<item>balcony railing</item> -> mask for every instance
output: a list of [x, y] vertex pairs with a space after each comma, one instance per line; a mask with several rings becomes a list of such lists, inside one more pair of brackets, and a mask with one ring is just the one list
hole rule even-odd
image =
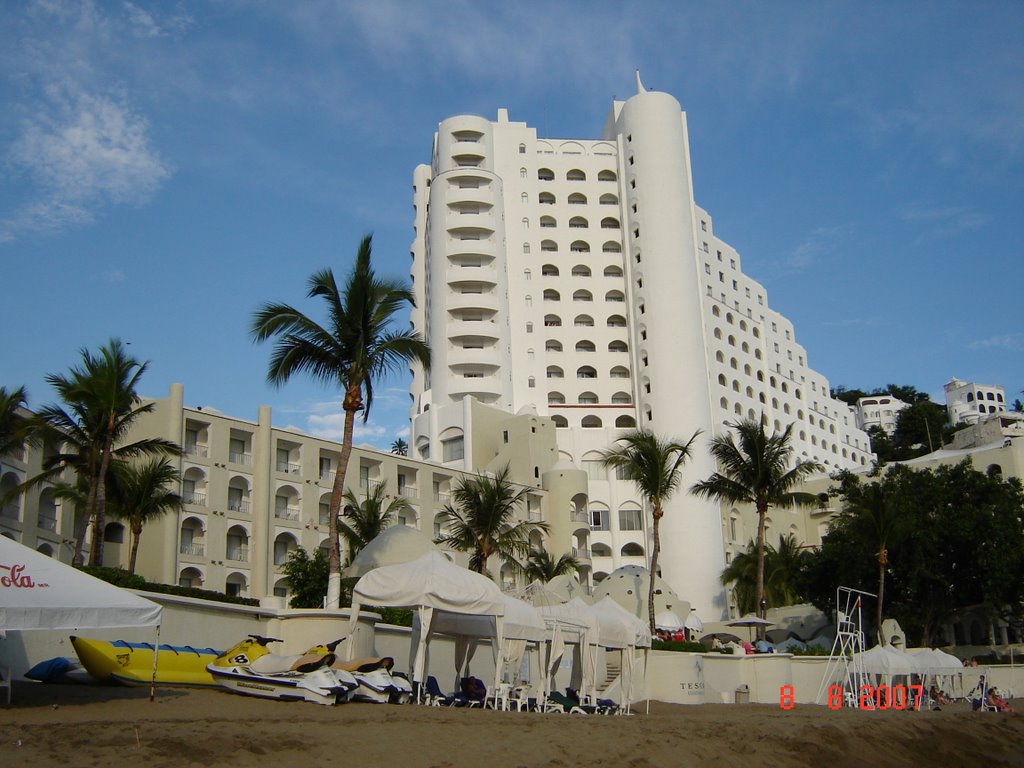
[[244, 465], [251, 465], [252, 461], [252, 456], [250, 453], [242, 452], [229, 452], [229, 462]]
[[582, 523], [589, 525], [590, 523], [590, 518], [589, 513], [577, 511], [570, 512], [570, 518], [572, 522]]
[[182, 495], [184, 503], [200, 506], [206, 506], [207, 502], [207, 498], [205, 492], [189, 491], [185, 491]]
[[528, 513], [528, 521], [532, 523], [537, 523], [543, 521], [543, 513], [539, 510], [529, 510]]
[[446, 504], [450, 503], [451, 499], [450, 494], [436, 491], [433, 493], [434, 501], [442, 504]]
[[285, 508], [283, 509], [275, 509], [275, 518], [284, 519], [294, 521], [299, 519], [299, 511], [292, 509]]
[[42, 529], [48, 530], [53, 532], [57, 532], [57, 522], [56, 518], [42, 517], [38, 517], [38, 527]]
[[228, 510], [231, 511], [246, 514], [250, 513], [250, 502], [245, 500], [228, 501]]
[[186, 444], [183, 450], [186, 455], [201, 457], [208, 457], [208, 451], [207, 446], [198, 444]]
[[180, 554], [197, 557], [204, 557], [205, 547], [203, 544], [195, 543], [182, 543], [180, 546]]
[[588, 563], [591, 562], [591, 556], [589, 550], [573, 547], [571, 551], [572, 556], [579, 561]]
[[361, 489], [368, 494], [373, 492], [381, 485], [380, 481], [362, 478], [359, 484]]
[[319, 477], [320, 481], [325, 483], [332, 484], [332, 486], [335, 481], [336, 477], [336, 471], [321, 471]]
[[0, 517], [6, 518], [12, 520], [18, 520], [20, 516], [20, 507], [17, 501], [15, 501], [1, 507], [0, 508]]
[[609, 521], [605, 519], [594, 522], [592, 520], [590, 527], [592, 531], [609, 531], [610, 529]]
[[278, 461], [276, 464], [276, 471], [291, 474], [298, 474], [301, 469], [301, 465], [298, 463], [283, 461]]
[[234, 562], [248, 562], [249, 558], [248, 547], [238, 547], [236, 548], [229, 548], [226, 553], [226, 560]]
[[398, 489], [398, 495], [407, 498], [419, 498], [419, 493], [417, 486], [408, 485], [401, 485]]

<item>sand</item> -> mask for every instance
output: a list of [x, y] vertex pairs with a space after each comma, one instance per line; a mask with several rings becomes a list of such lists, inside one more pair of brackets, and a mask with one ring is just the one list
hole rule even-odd
[[354, 703], [328, 707], [307, 703], [262, 700], [210, 689], [161, 689], [152, 704], [144, 690], [110, 687], [15, 684], [14, 705], [0, 708], [0, 767], [15, 768], [38, 766], [112, 767], [233, 766], [246, 767], [381, 766], [411, 768], [462, 766], [628, 766], [789, 767], [908, 766], [1024, 766], [1024, 714], [1015, 714], [975, 713], [962, 703], [931, 712], [861, 712], [798, 704], [791, 712], [770, 705], [717, 705], [687, 706], [652, 703], [650, 714], [619, 717], [539, 714]]

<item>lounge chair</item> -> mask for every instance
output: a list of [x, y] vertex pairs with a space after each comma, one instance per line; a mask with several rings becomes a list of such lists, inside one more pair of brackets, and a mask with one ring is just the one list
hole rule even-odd
[[460, 701], [454, 695], [450, 696], [443, 693], [438, 683], [437, 679], [433, 676], [428, 676], [423, 692], [423, 700], [425, 704], [429, 706], [446, 707], [452, 707], [465, 706], [465, 703]]
[[487, 699], [487, 690], [483, 681], [475, 677], [462, 678], [460, 685], [461, 691], [453, 694], [453, 697], [462, 703], [455, 706], [483, 707]]
[[585, 715], [588, 714], [587, 709], [557, 691], [553, 691], [549, 694], [543, 709], [544, 713], [553, 712], [558, 713], [581, 714]]
[[[589, 713], [604, 714], [604, 715], [617, 714], [619, 709], [617, 703], [610, 699], [593, 698], [594, 704], [582, 701], [577, 690], [570, 688], [566, 688], [566, 697], [580, 707]], [[593, 708], [593, 712], [589, 711]]]

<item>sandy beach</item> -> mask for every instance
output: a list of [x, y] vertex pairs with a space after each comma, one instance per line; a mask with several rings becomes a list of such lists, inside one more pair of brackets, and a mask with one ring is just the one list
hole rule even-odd
[[788, 712], [768, 705], [717, 705], [687, 706], [652, 703], [650, 714], [627, 717], [576, 716], [364, 704], [325, 707], [301, 702], [273, 702], [212, 690], [162, 689], [152, 704], [143, 690], [111, 687], [16, 685], [14, 705], [0, 710], [0, 755], [5, 768], [46, 766], [257, 767], [360, 765], [418, 768], [461, 766], [715, 766], [771, 766], [777, 768], [804, 766], [960, 766], [984, 764], [988, 768], [1024, 765], [1024, 715], [975, 713], [963, 704], [923, 713], [838, 711], [804, 704]]

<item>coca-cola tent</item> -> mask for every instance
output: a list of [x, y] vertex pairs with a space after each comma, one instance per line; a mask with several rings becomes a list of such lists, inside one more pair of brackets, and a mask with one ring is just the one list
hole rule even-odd
[[0, 630], [8, 631], [41, 629], [72, 630], [83, 628], [113, 628], [160, 625], [161, 607], [157, 604], [100, 580], [22, 545], [4, 536], [0, 536]]

